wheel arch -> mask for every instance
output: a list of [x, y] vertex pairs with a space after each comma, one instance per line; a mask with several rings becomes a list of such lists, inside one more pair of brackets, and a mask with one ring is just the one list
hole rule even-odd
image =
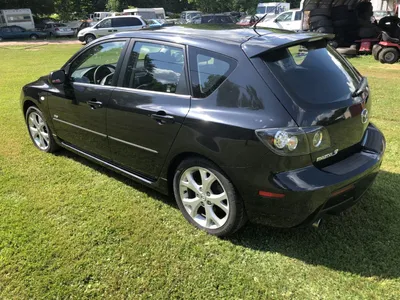
[[165, 178], [166, 176], [168, 187], [168, 193], [173, 196], [173, 180], [175, 172], [180, 163], [185, 160], [191, 158], [199, 158], [204, 159], [217, 166], [230, 181], [235, 185], [232, 180], [230, 176], [225, 171], [223, 167], [214, 160], [206, 156], [196, 152], [186, 151], [178, 154], [173, 157], [170, 161], [167, 168], [166, 169], [166, 173], [164, 170], [163, 174]]

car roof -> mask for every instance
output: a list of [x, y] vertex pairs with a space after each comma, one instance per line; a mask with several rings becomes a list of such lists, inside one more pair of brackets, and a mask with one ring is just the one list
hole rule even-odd
[[139, 15], [120, 15], [118, 16], [110, 16], [103, 19], [101, 20], [107, 19], [122, 18], [141, 18], [141, 16]]
[[219, 13], [215, 14], [203, 14], [202, 17], [211, 16], [225, 16], [229, 17], [229, 15], [222, 13], [217, 14]]
[[241, 48], [250, 57], [256, 56], [266, 51], [283, 46], [309, 40], [328, 39], [333, 37], [330, 35], [307, 32], [297, 33], [292, 31], [277, 29], [259, 29], [255, 30], [251, 28], [231, 29], [227, 28], [215, 30], [186, 28], [181, 26], [174, 26], [153, 30], [143, 30], [117, 33], [101, 39], [114, 38], [133, 38], [155, 40], [163, 42], [175, 43], [203, 48], [213, 51], [220, 51], [217, 49], [235, 49], [235, 51]]

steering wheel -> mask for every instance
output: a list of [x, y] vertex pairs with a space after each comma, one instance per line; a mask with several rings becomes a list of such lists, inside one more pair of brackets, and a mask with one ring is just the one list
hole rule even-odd
[[[111, 72], [108, 74], [107, 75], [115, 73], [116, 67], [110, 64], [105, 64], [97, 67], [94, 73], [93, 78], [95, 84], [99, 84], [101, 81], [101, 79], [97, 79], [97, 75], [100, 69], [105, 68], [107, 68], [107, 71]], [[102, 80], [104, 78], [103, 76]], [[113, 70], [110, 70], [111, 69]]]

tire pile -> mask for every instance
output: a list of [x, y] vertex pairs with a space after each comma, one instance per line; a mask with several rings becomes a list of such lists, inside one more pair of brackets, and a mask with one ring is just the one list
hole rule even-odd
[[311, 31], [322, 33], [334, 33], [336, 44], [340, 47], [349, 47], [358, 37], [359, 29], [357, 15], [354, 10], [349, 10], [347, 5], [331, 7], [328, 5], [321, 7], [321, 2], [318, 8], [310, 9], [310, 15], [309, 19]]

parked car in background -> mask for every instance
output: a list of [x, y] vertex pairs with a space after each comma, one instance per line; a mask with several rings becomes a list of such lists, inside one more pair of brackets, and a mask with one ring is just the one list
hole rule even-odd
[[98, 38], [114, 33], [124, 31], [131, 31], [143, 29], [148, 27], [148, 26], [143, 18], [139, 16], [128, 15], [122, 16], [108, 17], [99, 22], [95, 25], [91, 27], [86, 28], [79, 31], [78, 36], [79, 41], [89, 43]]
[[287, 30], [300, 31], [302, 26], [302, 11], [299, 9], [296, 9], [292, 10], [286, 11], [280, 14], [276, 17], [272, 19], [267, 19], [263, 20], [257, 24], [257, 27], [272, 28], [276, 28], [283, 29]]
[[268, 2], [264, 3], [260, 2], [257, 6], [256, 15], [259, 19], [265, 16], [268, 18], [272, 18], [276, 16], [281, 13], [290, 9], [290, 3], [276, 2]]
[[146, 22], [149, 27], [154, 29], [155, 28], [159, 28], [163, 26], [163, 23], [162, 23], [156, 19], [148, 19], [150, 20], [146, 20]]
[[18, 26], [3, 26], [5, 27], [0, 27], [0, 41], [10, 39], [30, 39], [35, 40], [41, 38], [47, 38], [48, 35], [47, 32], [30, 30], [26, 30], [25, 28]]
[[[35, 147], [44, 152], [54, 152], [60, 146], [166, 194], [173, 194], [184, 217], [193, 225], [214, 235], [223, 236], [231, 234], [243, 226], [247, 219], [277, 227], [295, 227], [316, 224], [326, 215], [340, 212], [355, 204], [374, 181], [381, 165], [385, 149], [385, 137], [370, 121], [372, 101], [367, 80], [345, 59], [327, 44], [331, 36], [312, 33], [294, 33], [280, 30], [226, 29], [217, 31], [175, 28], [152, 31], [123, 32], [95, 41], [77, 52], [62, 68], [23, 87], [21, 95], [21, 106], [27, 130]], [[63, 171], [61, 165], [53, 177]]]
[[194, 18], [193, 18], [191, 23], [196, 24], [234, 24], [234, 22], [232, 18], [228, 15], [224, 14], [203, 14], [205, 15], [198, 16]]
[[98, 22], [96, 22], [92, 20], [84, 20], [80, 25], [77, 30], [77, 34], [78, 33], [83, 29], [90, 27], [92, 27]]
[[257, 19], [255, 16], [249, 16], [251, 15], [247, 16], [246, 16], [239, 20], [239, 22], [235, 23], [240, 26], [250, 26], [254, 25]]
[[45, 25], [44, 31], [47, 32], [50, 37], [72, 37], [75, 35], [75, 31], [73, 29], [62, 23], [49, 23]]
[[192, 22], [192, 20], [196, 17], [201, 16], [202, 12], [200, 11], [183, 11], [181, 14], [180, 18], [179, 23], [183, 24], [187, 24]]

